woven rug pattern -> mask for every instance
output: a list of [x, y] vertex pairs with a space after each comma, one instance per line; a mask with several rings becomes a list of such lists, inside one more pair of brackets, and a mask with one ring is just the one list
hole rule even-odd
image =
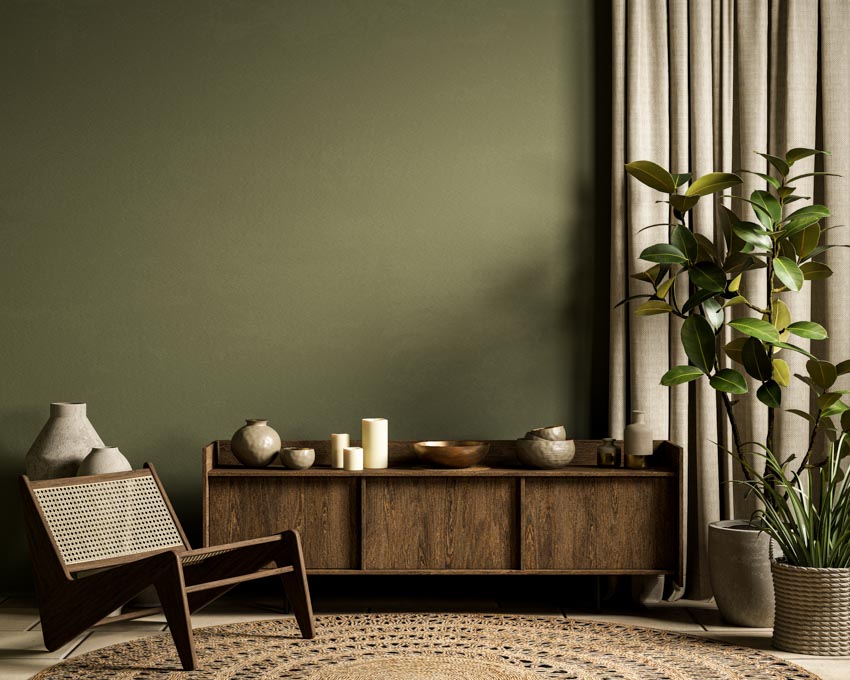
[[317, 617], [317, 638], [303, 641], [292, 618], [225, 625], [194, 630], [200, 669], [190, 673], [182, 672], [169, 633], [107, 647], [71, 659], [37, 673], [33, 680], [162, 680], [229, 679], [250, 680], [279, 678], [313, 680], [506, 680], [554, 679], [565, 680], [689, 680], [693, 679], [818, 680], [815, 676], [787, 661], [756, 650], [672, 632], [608, 623], [533, 616], [432, 614], [361, 614]]

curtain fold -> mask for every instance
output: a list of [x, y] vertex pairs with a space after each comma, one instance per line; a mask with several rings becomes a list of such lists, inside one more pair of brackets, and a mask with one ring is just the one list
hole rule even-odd
[[[643, 248], [665, 238], [664, 226], [641, 231], [646, 225], [668, 222], [667, 205], [656, 203], [657, 193], [626, 176], [623, 165], [632, 160], [649, 159], [676, 172], [693, 172], [696, 177], [714, 170], [768, 172], [768, 163], [753, 152], [781, 153], [794, 146], [826, 148], [834, 155], [823, 159], [823, 169], [846, 177], [807, 178], [797, 183], [797, 193], [829, 205], [834, 214], [826, 226], [850, 221], [850, 191], [847, 178], [850, 161], [850, 4], [841, 0], [613, 0], [613, 92], [611, 306], [646, 286], [629, 276], [647, 267], [638, 258]], [[664, 315], [635, 318], [626, 304], [611, 312], [609, 424], [613, 435], [620, 437], [633, 409], [644, 409], [655, 438], [668, 438], [685, 447], [689, 482], [687, 521], [687, 584], [673, 584], [672, 595], [701, 599], [711, 597], [706, 552], [708, 522], [731, 517], [748, 517], [754, 508], [726, 482], [736, 471], [718, 445], [730, 440], [725, 415], [714, 391], [705, 380], [669, 388], [660, 387], [659, 378], [669, 367], [687, 362], [679, 340], [680, 320]], [[830, 330], [830, 340], [814, 349], [834, 361], [850, 357], [850, 317], [846, 291], [850, 290], [850, 256], [845, 249], [833, 249], [824, 256], [835, 275], [785, 297], [794, 319], [817, 319]], [[808, 437], [807, 422], [792, 415], [776, 412], [775, 445], [782, 457], [804, 453]], [[767, 408], [747, 397], [736, 406], [744, 440], [766, 440]], [[692, 215], [692, 229], [718, 242], [722, 241], [716, 217], [720, 201], [740, 211], [740, 202], [717, 198], [700, 201]], [[794, 380], [783, 396], [783, 407], [809, 408], [808, 387]], [[744, 283], [753, 300], [767, 295], [765, 278], [754, 271]], [[744, 173], [740, 196], [765, 187], [760, 177]], [[827, 243], [850, 243], [850, 229], [828, 231]], [[806, 370], [799, 355], [783, 352], [793, 374]], [[814, 157], [794, 165], [800, 173], [815, 170]], [[687, 281], [675, 282], [685, 295]]]

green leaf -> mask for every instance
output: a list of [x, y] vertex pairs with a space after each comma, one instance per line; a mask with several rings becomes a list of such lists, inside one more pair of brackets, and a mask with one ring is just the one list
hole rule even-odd
[[814, 176], [823, 176], [842, 177], [844, 176], [839, 174], [828, 172], [819, 171], [815, 172], [810, 172], [795, 176], [792, 178], [788, 178], [787, 182], [795, 181], [805, 177]]
[[813, 213], [805, 213], [789, 219], [785, 224], [780, 233], [785, 237], [789, 237], [809, 228], [813, 225], [817, 225], [822, 218]]
[[815, 322], [809, 321], [800, 321], [788, 325], [787, 328], [791, 333], [800, 337], [815, 340], [823, 340], [828, 338], [827, 330], [821, 325]]
[[845, 360], [838, 363], [836, 367], [838, 376], [850, 373], [850, 360]]
[[775, 256], [782, 256], [795, 262], [797, 261], [797, 253], [792, 243], [786, 238], [778, 238], [777, 244], [779, 247], [778, 252]]
[[811, 353], [804, 349], [792, 344], [780, 341], [778, 342], [768, 341], [771, 345], [777, 348], [787, 349], [804, 355], [811, 359], [816, 358]]
[[817, 403], [820, 411], [824, 411], [841, 399], [842, 394], [838, 392], [826, 392], [817, 397]]
[[814, 382], [819, 386], [826, 390], [837, 380], [837, 368], [829, 362], [815, 359], [810, 359], [806, 364], [807, 371]]
[[616, 304], [613, 309], [615, 309], [633, 300], [641, 298], [648, 298], [653, 297], [649, 294], [635, 294], [637, 295], [632, 295], [625, 298]]
[[747, 339], [743, 347], [742, 356], [744, 366], [749, 374], [753, 377], [762, 382], [766, 381], [772, 378], [773, 374], [773, 366], [767, 351], [762, 342], [752, 337]]
[[685, 256], [679, 249], [672, 245], [668, 244], [657, 244], [648, 247], [642, 251], [639, 257], [644, 260], [653, 262], [669, 264], [684, 264], [687, 260]]
[[782, 218], [782, 208], [778, 200], [767, 191], [757, 190], [752, 192], [750, 199], [754, 204], [762, 207], [771, 220], [772, 224], [776, 224], [780, 222]]
[[731, 292], [736, 292], [739, 290], [742, 279], [743, 274], [739, 274], [728, 284], [728, 290]]
[[802, 272], [795, 262], [785, 257], [778, 257], [774, 259], [774, 270], [776, 275], [779, 279], [789, 290], [798, 291], [802, 288], [804, 277]]
[[697, 260], [711, 261], [712, 262], [716, 261], [717, 253], [717, 249], [715, 245], [711, 240], [699, 233], [694, 233], [693, 235], [698, 244], [699, 250], [699, 255]]
[[804, 229], [790, 236], [790, 240], [794, 247], [799, 258], [805, 258], [811, 253], [818, 244], [822, 233], [819, 224], [815, 223]]
[[783, 177], [787, 176], [789, 171], [789, 167], [785, 160], [769, 154], [756, 152], [761, 156], [767, 160], [779, 173]]
[[814, 415], [798, 409], [786, 409], [786, 412], [794, 414], [807, 420], [810, 424], [814, 424], [815, 419]]
[[672, 245], [676, 247], [679, 251], [683, 253], [689, 262], [694, 262], [698, 260], [699, 246], [692, 232], [686, 227], [678, 224], [672, 231], [670, 240]]
[[850, 431], [850, 411], [845, 411], [841, 416], [840, 422], [843, 431], [846, 432]]
[[781, 300], [777, 300], [773, 302], [772, 311], [772, 324], [780, 333], [788, 327], [791, 322], [791, 316], [790, 311], [786, 304]]
[[779, 408], [781, 404], [781, 387], [773, 380], [767, 380], [757, 391], [757, 397], [759, 400], [770, 408]]
[[735, 394], [745, 394], [748, 390], [747, 384], [743, 375], [736, 370], [727, 368], [719, 371], [711, 378], [710, 384], [715, 390]]
[[764, 250], [771, 250], [773, 246], [773, 242], [767, 231], [757, 224], [750, 222], [739, 222], [733, 226], [734, 233], [746, 243], [749, 243]]
[[766, 321], [749, 317], [731, 320], [728, 325], [743, 334], [776, 344], [780, 342], [780, 337], [778, 332], [772, 324]]
[[657, 264], [644, 271], [631, 275], [632, 278], [645, 281], [652, 284], [655, 288], [668, 272], [671, 266], [664, 264]]
[[744, 345], [750, 339], [747, 337], [740, 337], [734, 339], [725, 345], [723, 348], [728, 357], [737, 363], [743, 364], [743, 358], [742, 354]]
[[681, 341], [690, 362], [707, 373], [712, 369], [716, 354], [716, 341], [714, 333], [710, 324], [704, 317], [696, 314], [690, 316], [684, 321], [681, 331]]
[[742, 183], [741, 178], [737, 175], [730, 173], [715, 172], [704, 175], [693, 182], [688, 188], [686, 192], [686, 196], [703, 196], [718, 192], [728, 188]]
[[723, 311], [724, 307], [716, 298], [711, 298], [703, 302], [703, 308], [706, 318], [714, 330], [717, 331], [723, 325], [725, 318]]
[[661, 379], [662, 386], [671, 386], [693, 381], [705, 375], [700, 369], [694, 366], [684, 365], [674, 367], [666, 372]]
[[832, 270], [825, 264], [818, 262], [811, 261], [801, 264], [800, 268], [806, 280], [827, 279], [833, 274]]
[[748, 302], [744, 296], [740, 295], [737, 295], [725, 301], [723, 305], [724, 309], [733, 306], [740, 304], [743, 304]]
[[805, 206], [792, 213], [785, 218], [784, 222], [789, 222], [797, 218], [807, 215], [815, 216], [819, 219], [831, 216], [831, 212], [826, 206], [818, 204]]
[[772, 359], [773, 369], [772, 377], [781, 387], [787, 387], [790, 383], [790, 369], [787, 363], [781, 359]]
[[699, 197], [697, 196], [691, 197], [679, 194], [670, 194], [670, 204], [678, 211], [683, 214], [689, 211], [697, 204]]
[[674, 183], [677, 188], [688, 182], [691, 178], [691, 173], [672, 173]]
[[786, 154], [785, 160], [789, 166], [802, 159], [816, 154], [831, 155], [830, 152], [820, 150], [798, 147], [796, 147], [789, 150]]
[[634, 313], [639, 316], [646, 316], [667, 313], [673, 311], [671, 306], [667, 303], [661, 300], [648, 300], [635, 310]]
[[781, 185], [780, 181], [770, 175], [763, 173], [746, 170], [740, 171], [742, 172], [755, 175], [759, 177], [768, 183], [776, 189], [779, 190]]
[[664, 299], [667, 295], [670, 289], [675, 282], [675, 276], [672, 276], [666, 280], [657, 287], [656, 292], [656, 296], [659, 298]]
[[704, 290], [697, 290], [686, 302], [681, 311], [686, 314], [700, 305], [710, 298], [714, 297], [715, 293]]
[[715, 293], [720, 293], [725, 291], [727, 281], [725, 274], [722, 269], [713, 263], [709, 262], [700, 262], [687, 269], [690, 281], [701, 289]]
[[836, 415], [846, 413], [850, 408], [840, 400], [835, 402], [830, 406], [824, 409], [822, 413], [822, 418], [827, 418]]
[[667, 170], [656, 164], [650, 161], [642, 160], [634, 161], [625, 165], [626, 172], [642, 183], [658, 191], [669, 194], [674, 193], [676, 189], [676, 185], [672, 176]]

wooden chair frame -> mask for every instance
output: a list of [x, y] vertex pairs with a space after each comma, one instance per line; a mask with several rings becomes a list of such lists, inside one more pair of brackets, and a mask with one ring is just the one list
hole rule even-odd
[[[36, 481], [21, 476], [25, 526], [32, 559], [44, 644], [51, 651], [62, 646], [90, 627], [164, 613], [184, 670], [194, 670], [197, 665], [190, 615], [209, 604], [239, 583], [265, 577], [280, 576], [303, 638], [315, 637], [315, 626], [299, 534], [294, 529], [271, 536], [193, 550], [152, 465], [146, 462], [143, 469], [125, 473]], [[153, 478], [170, 515], [182, 545], [117, 557], [67, 564], [37, 494], [38, 489], [64, 487], [149, 476]], [[108, 615], [152, 584], [156, 589], [162, 606], [112, 616]], [[75, 579], [74, 574], [91, 570], [100, 570]], [[273, 562], [275, 568], [261, 568]]]

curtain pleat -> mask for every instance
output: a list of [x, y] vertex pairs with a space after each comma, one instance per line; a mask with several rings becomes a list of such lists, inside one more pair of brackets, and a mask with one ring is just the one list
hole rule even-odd
[[[692, 172], [697, 176], [716, 170], [768, 172], [768, 163], [753, 151], [780, 153], [791, 147], [821, 145], [835, 154], [823, 159], [823, 169], [847, 175], [850, 159], [850, 3], [841, 0], [667, 0], [613, 0], [613, 155], [611, 281], [612, 306], [630, 294], [644, 292], [644, 284], [629, 277], [648, 265], [638, 259], [641, 250], [665, 238], [664, 226], [639, 231], [648, 225], [668, 222], [667, 205], [655, 203], [658, 194], [625, 175], [624, 163], [648, 158], [676, 172]], [[672, 596], [711, 597], [706, 555], [708, 523], [724, 518], [749, 516], [755, 506], [725, 482], [738, 473], [721, 447], [731, 440], [724, 414], [716, 394], [704, 380], [668, 389], [659, 385], [660, 376], [671, 366], [688, 362], [679, 342], [680, 320], [663, 316], [635, 317], [625, 305], [611, 311], [610, 423], [613, 436], [620, 436], [633, 408], [644, 410], [655, 438], [669, 438], [685, 447], [688, 472], [687, 583], [672, 591]], [[820, 355], [825, 345], [833, 362], [850, 357], [850, 316], [847, 303], [850, 286], [850, 250], [834, 248], [821, 258], [835, 271], [833, 277], [784, 296], [795, 320], [814, 319], [830, 329], [830, 340], [813, 347]], [[826, 225], [850, 221], [850, 196], [847, 179], [812, 177], [798, 181], [796, 193], [829, 205], [835, 216]], [[801, 455], [807, 447], [807, 422], [791, 414], [776, 412], [775, 443], [779, 456]], [[723, 241], [716, 216], [721, 202], [741, 212], [747, 206], [737, 199], [701, 200], [692, 214], [692, 229], [718, 242]], [[743, 398], [735, 407], [744, 440], [764, 441], [767, 433], [767, 410], [753, 398]], [[794, 380], [783, 395], [783, 406], [807, 409], [811, 403], [808, 387]], [[748, 274], [744, 284], [750, 299], [763, 300], [767, 294], [766, 276], [760, 271]], [[765, 188], [762, 179], [746, 173], [738, 196]], [[793, 373], [806, 371], [800, 355], [782, 352]], [[850, 242], [850, 230], [832, 230], [826, 235], [829, 243]], [[794, 164], [795, 175], [815, 170], [814, 157]], [[675, 282], [681, 300], [687, 297], [687, 281]], [[735, 315], [752, 314], [732, 307]]]

